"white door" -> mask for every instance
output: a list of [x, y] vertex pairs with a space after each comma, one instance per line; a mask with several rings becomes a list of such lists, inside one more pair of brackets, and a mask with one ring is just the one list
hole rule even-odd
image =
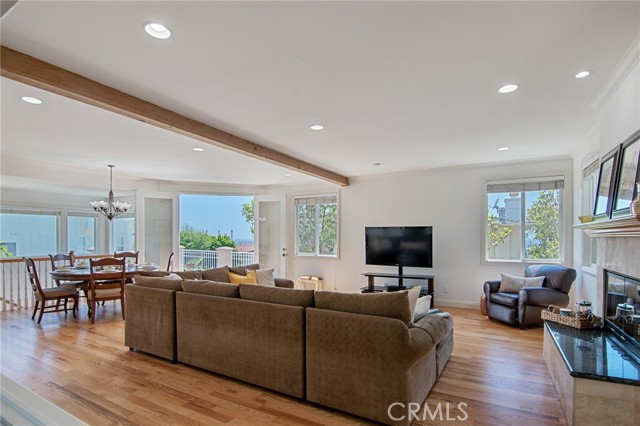
[[274, 277], [286, 277], [287, 254], [286, 243], [286, 235], [285, 231], [286, 225], [286, 198], [283, 196], [255, 196], [254, 201], [254, 249], [257, 257], [256, 261], [262, 269], [274, 268]]
[[153, 262], [162, 270], [166, 270], [170, 254], [174, 251], [174, 265], [179, 253], [175, 250], [178, 245], [176, 240], [178, 219], [178, 207], [177, 196], [173, 194], [147, 192], [139, 195], [141, 201], [137, 204], [141, 206], [136, 236], [140, 237], [138, 247], [140, 254], [139, 262]]

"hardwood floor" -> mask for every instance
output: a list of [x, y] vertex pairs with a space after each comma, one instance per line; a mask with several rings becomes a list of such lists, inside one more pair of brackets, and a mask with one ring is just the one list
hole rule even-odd
[[[180, 364], [174, 364], [142, 353], [129, 351], [124, 345], [124, 327], [119, 308], [111, 303], [98, 309], [95, 325], [90, 324], [83, 305], [78, 319], [63, 313], [45, 314], [39, 327], [27, 311], [1, 313], [1, 372], [93, 426], [126, 424], [147, 425], [353, 425], [373, 424], [363, 419]], [[455, 321], [455, 348], [447, 367], [427, 398], [427, 407], [437, 417], [432, 421], [422, 408], [416, 425], [463, 425], [467, 426], [532, 425], [565, 425], [563, 415], [542, 356], [542, 327], [523, 330], [488, 320], [476, 310], [448, 308]], [[442, 416], [436, 413], [438, 403], [442, 403]], [[448, 421], [446, 414], [446, 402], [450, 408]]]

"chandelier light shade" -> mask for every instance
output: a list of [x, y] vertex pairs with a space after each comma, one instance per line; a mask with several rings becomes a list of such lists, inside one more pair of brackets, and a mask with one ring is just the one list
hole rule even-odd
[[96, 212], [100, 213], [107, 217], [107, 219], [111, 221], [113, 218], [118, 216], [124, 213], [132, 206], [128, 203], [122, 202], [118, 202], [114, 201], [114, 196], [112, 188], [112, 181], [113, 171], [114, 165], [107, 165], [110, 169], [110, 188], [107, 201], [96, 201], [90, 202], [90, 204]]

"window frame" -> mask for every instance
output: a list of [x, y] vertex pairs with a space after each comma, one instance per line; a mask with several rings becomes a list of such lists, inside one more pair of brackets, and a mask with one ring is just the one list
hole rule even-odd
[[[600, 163], [599, 155], [597, 153], [588, 157], [583, 163], [581, 170], [581, 207], [583, 215], [592, 215], [597, 195], [599, 177]], [[597, 239], [589, 237], [585, 232], [581, 232], [582, 244], [582, 266], [590, 269], [595, 272], [597, 259], [591, 257], [597, 249]], [[588, 188], [589, 193], [584, 192]]]
[[[295, 196], [293, 199], [294, 211], [294, 252], [296, 257], [311, 258], [320, 258], [339, 259], [340, 225], [340, 206], [338, 193], [326, 193], [324, 194]], [[309, 200], [314, 199], [320, 199], [323, 198], [334, 198], [336, 207], [336, 233], [335, 254], [320, 254], [320, 240], [319, 217], [319, 210], [318, 206], [322, 204], [332, 204], [330, 203], [311, 203], [316, 206], [314, 218], [315, 226], [315, 248], [313, 253], [301, 253], [299, 249], [299, 223], [298, 200], [305, 199]]]
[[[138, 241], [137, 228], [137, 218], [135, 212], [129, 211], [112, 219], [108, 224], [108, 248], [107, 252], [127, 251], [131, 251], [133, 252], [138, 251]], [[127, 248], [126, 246], [123, 250], [119, 250], [117, 247], [115, 232], [114, 220], [120, 220], [123, 219], [133, 219], [134, 235], [134, 242], [133, 247]]]
[[[0, 214], [17, 214], [39, 216], [51, 216], [55, 217], [55, 239], [56, 237], [55, 246], [55, 253], [59, 253], [62, 245], [62, 219], [63, 215], [61, 209], [55, 208], [39, 207], [17, 206], [14, 205], [10, 206], [4, 206], [0, 207]], [[45, 257], [50, 253], [43, 253], [39, 254], [19, 255], [13, 254], [15, 255], [6, 259], [14, 259], [24, 257]]]
[[100, 219], [101, 219], [99, 214], [91, 210], [73, 209], [67, 210], [66, 219], [67, 224], [66, 227], [66, 243], [67, 251], [74, 250], [75, 255], [90, 255], [93, 253], [81, 253], [71, 248], [71, 242], [69, 236], [69, 222], [70, 218], [75, 217], [89, 217], [94, 218], [94, 249], [96, 250], [93, 254], [99, 253], [98, 247], [100, 242], [99, 233], [100, 223]]
[[[566, 220], [565, 215], [566, 191], [571, 182], [568, 178], [566, 174], [557, 174], [553, 175], [522, 178], [511, 178], [489, 179], [484, 179], [484, 211], [482, 216], [483, 224], [482, 228], [483, 232], [482, 241], [481, 264], [493, 265], [500, 264], [520, 264], [524, 265], [535, 264], [563, 264], [566, 260], [565, 224]], [[488, 196], [490, 193], [488, 190], [490, 184], [522, 184], [551, 181], [561, 181], [563, 182], [563, 188], [558, 188], [560, 192], [559, 206], [558, 211], [559, 223], [558, 236], [559, 234], [558, 252], [559, 254], [558, 259], [532, 259], [526, 257], [526, 201], [525, 197], [520, 197], [520, 221], [519, 225], [520, 229], [520, 259], [490, 259], [488, 256], [488, 227], [489, 207]], [[520, 193], [532, 192], [534, 190], [521, 190]]]

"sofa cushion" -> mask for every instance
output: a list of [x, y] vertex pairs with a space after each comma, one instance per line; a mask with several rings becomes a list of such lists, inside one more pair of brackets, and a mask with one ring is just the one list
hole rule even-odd
[[259, 264], [249, 264], [251, 265], [246, 265], [235, 267], [233, 267], [229, 268], [229, 271], [236, 274], [241, 275], [246, 275], [246, 270], [258, 270], [259, 268]]
[[228, 275], [229, 271], [228, 266], [223, 266], [221, 267], [205, 270], [201, 272], [201, 279], [209, 281], [228, 283], [230, 282]]
[[314, 307], [314, 290], [309, 290], [293, 289], [274, 287], [260, 286], [248, 284], [239, 284], [240, 298], [244, 299], [269, 303], [306, 307]]
[[202, 271], [175, 271], [177, 272], [172, 272], [179, 276], [183, 279], [203, 279], [202, 275]]
[[450, 315], [443, 312], [438, 314], [427, 315], [413, 324], [412, 327], [421, 329], [427, 332], [431, 338], [434, 345], [438, 345], [446, 337], [453, 331], [453, 321]]
[[257, 284], [256, 271], [252, 270], [247, 273], [247, 275], [241, 275], [230, 272], [228, 275], [230, 280], [231, 284]]
[[490, 298], [491, 302], [506, 306], [517, 308], [518, 306], [518, 294], [514, 293], [491, 293]]
[[169, 278], [163, 277], [152, 277], [140, 275], [136, 275], [134, 278], [134, 284], [143, 287], [148, 287], [157, 288], [175, 291], [182, 291], [182, 280], [177, 280]]
[[506, 274], [502, 273], [500, 286], [498, 291], [502, 293], [518, 293], [524, 287], [542, 287], [545, 277], [543, 276], [526, 278], [528, 277], [519, 277]]
[[394, 292], [354, 294], [323, 291], [315, 291], [315, 302], [317, 308], [368, 315], [383, 316], [398, 319], [408, 325], [411, 323], [411, 313], [408, 296], [408, 292], [404, 291], [398, 292]]
[[202, 280], [184, 280], [182, 283], [183, 292], [203, 294], [221, 297], [239, 298], [240, 293], [237, 285], [226, 283], [217, 282]]
[[172, 272], [162, 271], [138, 271], [138, 273], [136, 277], [140, 276], [155, 277], [163, 277], [168, 275]]

